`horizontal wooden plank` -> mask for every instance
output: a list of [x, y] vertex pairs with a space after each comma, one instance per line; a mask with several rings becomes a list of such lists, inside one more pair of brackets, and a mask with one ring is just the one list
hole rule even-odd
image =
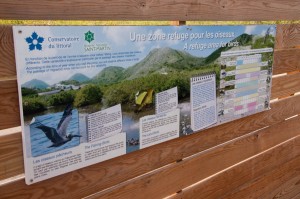
[[297, 158], [292, 161], [288, 162], [281, 166], [273, 170], [269, 171], [245, 184], [233, 192], [235, 193], [225, 195], [224, 198], [237, 198], [235, 199], [242, 198], [291, 198], [296, 195], [300, 192], [300, 160], [299, 161], [300, 156], [298, 154]]
[[277, 168], [270, 172], [267, 172], [263, 175], [258, 178], [253, 180], [235, 191], [235, 193], [227, 195], [224, 198], [232, 199], [237, 198], [235, 199], [246, 198], [271, 198], [282, 199], [284, 198], [289, 199], [300, 193], [300, 170], [299, 172], [300, 167], [299, 165], [300, 161], [295, 160], [287, 163], [278, 168]]
[[300, 57], [300, 49], [286, 49], [282, 50], [275, 50], [274, 54], [273, 73], [274, 75], [291, 72], [300, 70], [299, 55]]
[[297, 174], [293, 176], [284, 183], [280, 185], [280, 187], [276, 188], [278, 189], [274, 191], [269, 195], [274, 196], [273, 198], [287, 199], [291, 199], [296, 197], [299, 198], [300, 194], [300, 175], [298, 171], [298, 174]]
[[244, 0], [234, 1], [233, 0], [227, 1], [208, 0], [204, 1], [174, 1], [170, 0], [160, 1], [138, 1], [116, 0], [108, 3], [104, 0], [100, 0], [60, 1], [61, 2], [44, 0], [33, 0], [21, 2], [16, 0], [0, 2], [0, 18], [5, 19], [35, 19], [48, 20], [52, 19], [63, 20], [126, 20], [178, 20], [182, 21], [191, 20], [276, 20], [294, 20], [300, 18], [300, 10], [298, 1], [288, 1], [284, 2], [279, 0], [249, 1]]
[[277, 49], [290, 48], [300, 47], [300, 24], [284, 24], [286, 25], [281, 24], [279, 25], [277, 25], [276, 42], [275, 46], [276, 46]]
[[22, 146], [22, 140], [21, 133], [12, 133], [14, 134], [10, 134], [2, 136], [0, 134], [0, 152], [1, 156], [0, 165], [0, 180], [1, 180], [15, 176], [21, 174], [19, 173], [24, 173], [23, 159], [22, 152], [23, 151]]
[[14, 51], [13, 39], [12, 28], [11, 26], [6, 26], [0, 25], [0, 58], [1, 56], [0, 63], [0, 78], [5, 77], [16, 76], [15, 56]]
[[[293, 176], [295, 177], [299, 177], [300, 160], [299, 152], [300, 154], [299, 147], [300, 136], [288, 141], [249, 159], [243, 162], [225, 170], [214, 176], [190, 187], [185, 189], [179, 194], [172, 197], [170, 199], [187, 198], [203, 198], [207, 199], [222, 198], [264, 198], [281, 198], [276, 194], [281, 190], [280, 187], [284, 187], [286, 183], [290, 183], [290, 180], [294, 180]], [[248, 187], [249, 189], [247, 193], [243, 192], [243, 186], [249, 182], [257, 182], [265, 181], [260, 186], [252, 187]], [[294, 195], [294, 192], [300, 192], [293, 187], [289, 190], [289, 195]], [[258, 193], [265, 193], [264, 197], [259, 197]], [[231, 197], [230, 194], [233, 192], [239, 194]], [[271, 179], [273, 174], [275, 178]], [[277, 189], [274, 185], [278, 185]], [[276, 179], [277, 176], [280, 179]], [[272, 187], [272, 189], [268, 188]]]
[[[88, 177], [85, 181], [87, 186], [81, 188], [88, 193], [92, 192], [91, 184], [97, 187], [96, 191], [112, 186], [118, 183], [131, 178], [160, 167], [166, 165], [175, 161], [212, 147], [266, 126], [275, 124], [287, 118], [300, 113], [300, 96], [294, 96], [289, 98], [277, 101], [271, 104], [271, 110], [260, 113], [201, 132], [190, 136], [184, 137], [156, 146], [130, 154], [126, 155], [126, 158], [120, 157], [116, 159], [107, 161], [69, 174], [64, 175], [64, 180], [71, 179], [74, 174], [76, 176], [87, 175], [92, 171], [97, 170], [104, 172], [103, 173]], [[9, 174], [20, 174], [24, 172], [23, 165], [23, 155], [20, 150], [14, 151], [5, 150], [6, 141], [0, 135], [0, 141], [3, 153], [0, 153], [0, 168], [5, 168], [6, 166], [5, 161], [11, 161], [16, 163], [10, 166], [8, 173], [2, 174], [2, 176], [13, 177]], [[20, 139], [13, 142], [18, 146], [10, 146], [16, 149], [22, 144], [21, 136], [17, 137], [12, 136], [11, 140]], [[62, 178], [58, 177], [44, 182], [47, 184], [54, 184], [55, 181]], [[131, 163], [135, 162], [135, 164], [128, 166], [127, 162]], [[160, 158], [155, 159], [155, 155]], [[97, 180], [101, 178], [101, 182]], [[122, 175], [118, 172], [121, 171]]]
[[4, 81], [0, 82], [0, 130], [3, 129], [18, 126], [20, 126], [19, 102], [18, 99], [17, 84], [16, 80], [7, 80], [9, 81]]
[[[83, 197], [130, 179], [136, 176], [174, 162], [182, 157], [186, 157], [230, 140], [246, 132], [250, 132], [260, 126], [262, 127], [273, 122], [284, 113], [279, 112], [272, 114], [271, 111], [277, 108], [273, 108], [264, 116], [266, 112], [252, 116], [195, 134], [177, 139], [129, 154], [82, 169], [29, 186], [25, 185], [24, 180], [4, 186], [0, 187], [0, 192], [7, 198], [17, 198], [18, 195], [22, 195], [39, 198], [52, 197], [60, 197], [67, 193], [69, 197]], [[164, 184], [166, 180], [175, 183], [180, 181], [182, 173], [184, 177], [188, 173], [187, 178], [191, 178], [192, 181], [185, 182], [191, 184], [194, 180], [199, 180], [199, 176], [206, 177], [212, 174], [218, 170], [244, 159], [248, 156], [255, 154], [271, 146], [299, 133], [300, 129], [296, 131], [291, 130], [295, 127], [295, 119], [298, 126], [300, 120], [295, 118], [263, 130], [263, 133], [251, 133], [251, 135], [245, 136], [230, 143], [212, 150], [204, 155], [194, 164], [194, 160], [189, 161], [183, 160], [184, 164], [179, 164], [174, 167], [167, 166], [157, 175], [163, 178], [152, 181], [152, 178], [157, 179], [156, 173], [152, 174], [145, 180], [135, 181], [124, 187], [134, 187], [138, 186], [137, 192], [132, 190], [133, 193], [141, 194], [145, 187], [152, 187], [149, 191], [160, 183]], [[186, 186], [184, 182], [181, 187], [173, 184], [163, 189], [176, 191]], [[288, 126], [285, 131], [280, 131], [283, 125]], [[282, 112], [289, 107], [282, 106]], [[162, 188], [156, 193], [162, 195]], [[288, 112], [293, 112], [295, 108], [290, 108]], [[125, 192], [122, 191], [115, 194], [120, 195]], [[197, 174], [194, 178], [191, 174]], [[286, 105], [292, 107], [288, 102]], [[240, 152], [245, 150], [245, 154]], [[174, 175], [175, 180], [170, 175]], [[193, 169], [200, 170], [195, 172]], [[177, 172], [183, 172], [176, 175]], [[163, 194], [169, 194], [164, 192]]]
[[[300, 134], [300, 130], [294, 130], [300, 127], [300, 117], [298, 117], [275, 125], [269, 128], [264, 129], [235, 140], [229, 143], [200, 154], [194, 155], [193, 157], [146, 175], [139, 178], [93, 195], [93, 197], [100, 198], [132, 198], [137, 195], [149, 196], [149, 198], [162, 198], [177, 192], [190, 185], [198, 182], [214, 174], [255, 155], [296, 136]], [[284, 155], [288, 155], [291, 159], [295, 157], [295, 154], [290, 152], [289, 156], [286, 152]], [[277, 151], [282, 157], [283, 153]], [[285, 127], [285, 131], [281, 130]], [[205, 199], [209, 197], [201, 197]], [[215, 199], [219, 197], [211, 197]], [[275, 160], [280, 162], [280, 159]], [[299, 150], [297, 155], [300, 154]]]
[[300, 91], [300, 72], [292, 74], [273, 78], [272, 82], [272, 86], [271, 97], [272, 99], [276, 98], [280, 98], [290, 96], [290, 95]]

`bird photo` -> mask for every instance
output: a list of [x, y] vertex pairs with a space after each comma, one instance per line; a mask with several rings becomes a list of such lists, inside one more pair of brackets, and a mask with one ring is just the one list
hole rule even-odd
[[71, 105], [67, 105], [63, 112], [49, 114], [41, 116], [34, 117], [32, 121], [30, 126], [31, 138], [31, 149], [33, 157], [41, 155], [72, 147], [76, 146], [80, 144], [80, 137], [83, 137], [79, 133], [78, 111], [73, 109]]

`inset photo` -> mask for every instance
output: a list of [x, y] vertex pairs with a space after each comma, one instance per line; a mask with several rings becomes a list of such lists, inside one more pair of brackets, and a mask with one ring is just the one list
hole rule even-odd
[[61, 150], [74, 147], [80, 144], [80, 138], [81, 136], [79, 132], [79, 127], [78, 112], [75, 108], [74, 110], [71, 105], [68, 105], [63, 112], [53, 113], [40, 116], [33, 117], [30, 127], [31, 152], [33, 157], [47, 154]]

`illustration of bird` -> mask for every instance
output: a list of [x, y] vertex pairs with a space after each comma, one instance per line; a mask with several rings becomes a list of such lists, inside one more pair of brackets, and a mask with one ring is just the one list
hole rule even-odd
[[47, 126], [46, 126], [39, 122], [39, 126], [36, 126], [36, 127], [44, 132], [46, 136], [53, 144], [47, 148], [54, 147], [58, 147], [72, 140], [72, 138], [77, 137], [82, 137], [81, 135], [77, 135], [67, 134], [67, 128], [72, 118], [72, 105], [68, 105], [65, 109], [61, 119], [60, 118], [60, 122], [58, 124], [57, 129]]

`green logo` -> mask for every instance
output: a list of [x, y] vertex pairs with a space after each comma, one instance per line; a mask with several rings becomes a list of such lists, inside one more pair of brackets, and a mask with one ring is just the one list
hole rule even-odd
[[89, 31], [85, 33], [85, 40], [89, 42], [89, 43], [94, 40], [94, 33], [93, 33], [90, 31]]

